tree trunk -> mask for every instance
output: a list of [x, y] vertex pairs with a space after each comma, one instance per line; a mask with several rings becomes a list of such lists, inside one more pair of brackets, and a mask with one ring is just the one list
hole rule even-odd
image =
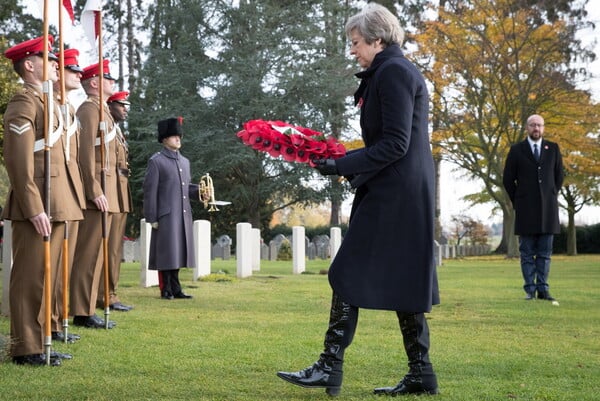
[[517, 237], [514, 233], [515, 217], [515, 213], [513, 209], [509, 206], [508, 208], [503, 208], [503, 228], [502, 241], [499, 247], [499, 250], [504, 244], [504, 248], [506, 252], [506, 256], [509, 258], [514, 258], [519, 257], [519, 253]]
[[434, 238], [439, 241], [441, 239], [442, 233], [441, 217], [440, 186], [441, 164], [441, 157], [434, 157], [435, 179], [435, 205], [434, 228]]
[[332, 227], [335, 226], [339, 226], [341, 222], [341, 217], [340, 219], [341, 211], [341, 201], [337, 200], [336, 201], [332, 201], [331, 206], [330, 226]]
[[567, 255], [572, 256], [577, 256], [577, 244], [576, 233], [575, 218], [575, 214], [572, 209], [568, 209], [568, 216], [567, 239]]

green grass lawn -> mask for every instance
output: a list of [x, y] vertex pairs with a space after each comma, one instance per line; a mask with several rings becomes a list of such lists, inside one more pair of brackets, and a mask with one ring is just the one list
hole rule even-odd
[[[181, 277], [186, 292], [195, 296], [192, 300], [160, 300], [158, 288], [139, 288], [139, 264], [123, 264], [120, 293], [123, 303], [136, 305], [132, 312], [112, 312], [111, 318], [119, 324], [114, 330], [70, 329], [83, 337], [76, 345], [55, 344], [57, 350], [72, 353], [75, 358], [57, 367], [20, 367], [6, 361], [0, 363], [0, 400], [326, 400], [331, 398], [321, 389], [305, 389], [288, 384], [274, 376], [277, 370], [299, 370], [313, 363], [320, 353], [327, 324], [331, 292], [325, 275], [318, 273], [328, 265], [327, 261], [308, 261], [307, 268], [310, 274], [293, 275], [291, 262], [262, 262], [261, 271], [246, 279], [235, 279], [235, 261], [218, 261], [213, 262], [213, 271], [229, 271], [230, 281], [191, 281], [191, 270], [182, 270]], [[431, 358], [438, 375], [441, 394], [434, 399], [448, 401], [517, 400], [590, 401], [600, 399], [600, 255], [569, 257], [557, 255], [553, 260], [550, 282], [552, 295], [559, 300], [561, 306], [552, 306], [548, 301], [524, 301], [518, 261], [495, 257], [448, 260], [439, 270], [442, 303], [428, 315], [431, 331]], [[353, 345], [346, 352], [344, 385], [338, 400], [382, 400], [371, 393], [374, 387], [396, 384], [408, 369], [394, 312], [361, 310], [358, 328]], [[0, 334], [9, 334], [9, 320], [3, 316], [0, 320]]]

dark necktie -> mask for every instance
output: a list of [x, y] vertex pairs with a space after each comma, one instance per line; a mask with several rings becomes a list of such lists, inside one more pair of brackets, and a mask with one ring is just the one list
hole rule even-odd
[[539, 161], [540, 157], [539, 149], [537, 144], [534, 144], [533, 147], [533, 151], [534, 157], [536, 161]]

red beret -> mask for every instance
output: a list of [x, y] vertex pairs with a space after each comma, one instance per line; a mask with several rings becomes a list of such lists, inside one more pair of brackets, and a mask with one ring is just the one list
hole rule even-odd
[[127, 99], [129, 92], [127, 91], [120, 91], [115, 93], [107, 99], [107, 103], [116, 102], [126, 105], [130, 105], [130, 103]]
[[[79, 53], [78, 49], [73, 48], [65, 49], [63, 53], [64, 61], [64, 68], [79, 73], [83, 73], [83, 69], [79, 65], [78, 59]], [[56, 55], [60, 58], [60, 53]]]
[[[99, 75], [99, 62], [91, 65], [84, 68], [82, 74], [81, 80], [83, 81], [97, 76]], [[110, 62], [108, 59], [103, 59], [103, 75], [105, 79], [116, 81], [116, 78], [112, 77], [110, 74], [109, 66]]]
[[[43, 36], [38, 38], [32, 39], [18, 44], [6, 50], [4, 54], [7, 58], [12, 60], [13, 64], [31, 55], [43, 55], [44, 49]], [[54, 53], [52, 53], [52, 44], [54, 43], [54, 39], [52, 35], [48, 35], [48, 58], [57, 62], [58, 59]]]

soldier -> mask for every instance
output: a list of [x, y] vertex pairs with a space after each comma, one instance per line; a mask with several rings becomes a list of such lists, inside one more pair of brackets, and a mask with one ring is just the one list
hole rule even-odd
[[[47, 78], [54, 83], [58, 80], [57, 58], [50, 50], [54, 39], [49, 35], [47, 44], [42, 37], [23, 42], [7, 50], [4, 55], [12, 61], [14, 68], [24, 82], [23, 88], [8, 103], [4, 118], [5, 129], [3, 154], [10, 183], [10, 188], [2, 217], [12, 221], [12, 239], [13, 265], [10, 280], [11, 357], [15, 364], [42, 365], [47, 363], [44, 353], [44, 331], [42, 326], [45, 320], [44, 287], [44, 261], [45, 257], [43, 237], [48, 237], [50, 244], [51, 278], [56, 281], [66, 221], [80, 220], [83, 216], [74, 185], [76, 180], [67, 164], [65, 151], [66, 147], [60, 112], [55, 105], [48, 104], [51, 116], [49, 128], [50, 157], [52, 169], [49, 184], [45, 180], [44, 97], [43, 93], [44, 65], [44, 48], [48, 46]], [[52, 353], [49, 364], [59, 366], [61, 357], [69, 355]], [[45, 210], [45, 187], [50, 184], [50, 210]], [[57, 288], [56, 282], [51, 282], [52, 288]]]
[[152, 228], [149, 256], [149, 269], [159, 270], [159, 283], [162, 299], [187, 299], [193, 297], [182, 291], [179, 279], [179, 268], [184, 267], [195, 267], [192, 226], [193, 222], [190, 199], [200, 200], [199, 186], [191, 183], [190, 167], [189, 160], [180, 153], [182, 130], [181, 124], [183, 119], [179, 117], [158, 121], [158, 142], [162, 144], [163, 148], [149, 159], [143, 185], [144, 197], [144, 216], [147, 222], [151, 224]]
[[[67, 168], [73, 180], [73, 186], [76, 192], [78, 203], [81, 209], [85, 209], [85, 200], [79, 165], [79, 127], [75, 117], [75, 110], [73, 106], [68, 100], [68, 93], [81, 88], [80, 78], [83, 71], [78, 62], [79, 53], [77, 49], [71, 48], [63, 51], [64, 73], [65, 99], [60, 99], [60, 80], [54, 83], [54, 91], [57, 101], [64, 105], [63, 116], [63, 122], [65, 130], [65, 157]], [[63, 305], [63, 294], [67, 289], [63, 288], [64, 280], [56, 280], [57, 285], [53, 292], [55, 299], [55, 305], [52, 311], [52, 340], [65, 342], [64, 334], [62, 330], [61, 317], [63, 309], [68, 306]], [[67, 228], [69, 245], [68, 266], [68, 271], [70, 275], [78, 232], [79, 221], [68, 221]], [[81, 338], [80, 336], [69, 332], [67, 341], [71, 343]]]
[[[123, 250], [123, 238], [125, 231], [128, 212], [132, 211], [131, 195], [128, 180], [129, 175], [128, 152], [128, 146], [124, 135], [118, 124], [126, 120], [130, 104], [127, 99], [129, 91], [121, 91], [115, 93], [106, 100], [111, 114], [116, 124], [116, 169], [114, 173], [117, 178], [116, 182], [117, 186], [119, 212], [113, 214], [110, 228], [108, 245], [109, 251], [109, 305], [111, 310], [126, 312], [134, 308], [122, 303], [116, 293], [120, 272]], [[104, 308], [104, 275], [102, 274], [99, 285], [97, 303], [97, 308]]]
[[[70, 296], [73, 325], [92, 328], [112, 328], [117, 324], [112, 321], [106, 322], [95, 313], [99, 285], [104, 261], [102, 252], [103, 242], [102, 233], [103, 213], [107, 212], [106, 225], [106, 232], [109, 232], [113, 214], [119, 212], [116, 178], [116, 127], [105, 100], [100, 105], [99, 64], [94, 64], [84, 68], [81, 79], [82, 85], [88, 97], [79, 107], [76, 114], [80, 122], [80, 164], [87, 207], [84, 211], [84, 220], [80, 223], [78, 239], [75, 250], [71, 280]], [[108, 99], [113, 93], [114, 78], [109, 73], [109, 59], [103, 61], [103, 99]], [[104, 160], [101, 156], [101, 140], [99, 128], [100, 119], [99, 115], [100, 107], [103, 107], [103, 121], [106, 127], [104, 138]], [[106, 181], [105, 188], [102, 188], [101, 175], [105, 167]]]

